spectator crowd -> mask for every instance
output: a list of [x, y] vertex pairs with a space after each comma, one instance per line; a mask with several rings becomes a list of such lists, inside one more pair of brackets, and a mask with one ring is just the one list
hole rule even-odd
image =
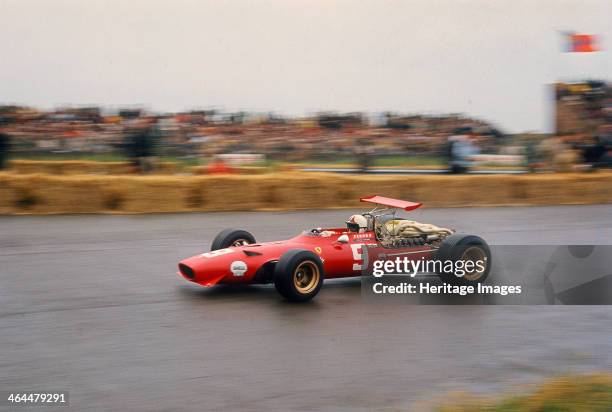
[[438, 115], [407, 115], [388, 113], [371, 116], [361, 113], [319, 113], [308, 117], [292, 118], [271, 114], [229, 113], [213, 110], [201, 110], [178, 113], [152, 113], [136, 108], [121, 109], [111, 113], [100, 107], [63, 108], [45, 111], [28, 107], [0, 106], [0, 168], [5, 167], [7, 156], [67, 153], [88, 155], [111, 154], [129, 158], [138, 170], [145, 172], [154, 168], [153, 157], [158, 156], [215, 160], [222, 154], [259, 154], [271, 161], [302, 162], [331, 162], [349, 158], [367, 168], [375, 157], [416, 157], [444, 159], [452, 172], [461, 173], [469, 169], [474, 155], [483, 154], [522, 156], [530, 170], [568, 170], [578, 163], [587, 163], [595, 168], [611, 166], [612, 120], [612, 88], [608, 83], [597, 81], [555, 85], [556, 133], [550, 136], [528, 135], [518, 139], [508, 139], [490, 123], [458, 114]]
[[477, 133], [485, 150], [489, 146], [494, 147], [501, 134], [488, 123], [458, 115], [432, 116], [404, 116], [387, 113], [374, 120], [358, 113], [345, 115], [325, 113], [303, 118], [285, 118], [273, 115], [257, 115], [244, 113], [230, 114], [213, 111], [198, 111], [168, 114], [152, 114], [139, 110], [121, 110], [114, 114], [106, 115], [98, 107], [41, 111], [30, 108], [5, 106], [0, 109], [0, 118], [7, 120], [5, 130], [11, 136], [13, 153], [122, 153], [135, 158], [145, 158], [155, 153], [170, 156], [212, 156], [224, 153], [261, 153], [271, 160], [296, 161], [334, 160], [341, 156], [353, 156], [357, 153], [370, 152], [379, 155], [439, 155], [444, 153], [446, 143], [457, 128], [468, 126]]

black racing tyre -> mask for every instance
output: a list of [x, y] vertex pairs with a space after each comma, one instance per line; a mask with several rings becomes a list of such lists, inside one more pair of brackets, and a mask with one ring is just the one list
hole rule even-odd
[[324, 271], [322, 262], [320, 258], [312, 252], [300, 249], [294, 249], [288, 251], [281, 256], [275, 267], [274, 276], [274, 283], [277, 290], [280, 294], [288, 300], [294, 302], [303, 302], [311, 300], [319, 291], [324, 281]]
[[[455, 269], [455, 272], [442, 270], [438, 271], [441, 280], [449, 284], [462, 285], [475, 285], [484, 282], [488, 276], [492, 265], [491, 254], [488, 244], [481, 238], [474, 235], [454, 234], [444, 239], [436, 254], [436, 259], [441, 261], [443, 269], [447, 261], [452, 261]], [[469, 265], [462, 269], [457, 266], [457, 261], [463, 261], [462, 265]], [[472, 265], [466, 264], [469, 260], [475, 263]]]
[[234, 229], [225, 229], [217, 234], [212, 243], [211, 247], [211, 251], [222, 249], [234, 246], [239, 246], [247, 244], [252, 244], [256, 243], [254, 236], [250, 233], [244, 230]]

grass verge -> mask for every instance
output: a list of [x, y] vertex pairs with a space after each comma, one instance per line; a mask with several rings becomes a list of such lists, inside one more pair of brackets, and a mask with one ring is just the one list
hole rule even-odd
[[453, 395], [454, 398], [442, 404], [435, 409], [440, 412], [607, 412], [612, 411], [612, 374], [600, 374], [578, 375], [561, 376], [547, 381], [535, 388], [519, 388], [520, 393], [508, 395], [501, 398], [484, 398], [470, 395], [460, 394]]

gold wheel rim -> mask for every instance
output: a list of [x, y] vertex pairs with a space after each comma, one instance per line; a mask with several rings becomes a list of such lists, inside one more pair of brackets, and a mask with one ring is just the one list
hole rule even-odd
[[477, 246], [471, 246], [466, 249], [461, 256], [461, 260], [466, 261], [471, 261], [475, 263], [479, 260], [484, 262], [483, 270], [476, 270], [477, 266], [476, 265], [474, 271], [470, 273], [466, 273], [463, 277], [465, 280], [472, 281], [476, 281], [480, 279], [483, 275], [487, 267], [486, 257], [486, 253], [481, 247]]
[[231, 245], [231, 247], [237, 247], [247, 245], [250, 243], [245, 239], [239, 238], [241, 239], [236, 239]]
[[311, 261], [304, 261], [298, 265], [293, 274], [293, 279], [294, 285], [297, 291], [302, 294], [306, 294], [312, 292], [317, 286], [319, 282], [320, 276], [320, 271], [318, 266], [315, 262]]

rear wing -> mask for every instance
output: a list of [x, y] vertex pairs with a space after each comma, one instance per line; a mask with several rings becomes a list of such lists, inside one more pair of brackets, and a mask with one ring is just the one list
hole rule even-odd
[[418, 203], [400, 200], [375, 195], [373, 196], [359, 198], [361, 202], [366, 202], [384, 206], [394, 208], [402, 209], [406, 211], [410, 211], [419, 208], [423, 203]]

